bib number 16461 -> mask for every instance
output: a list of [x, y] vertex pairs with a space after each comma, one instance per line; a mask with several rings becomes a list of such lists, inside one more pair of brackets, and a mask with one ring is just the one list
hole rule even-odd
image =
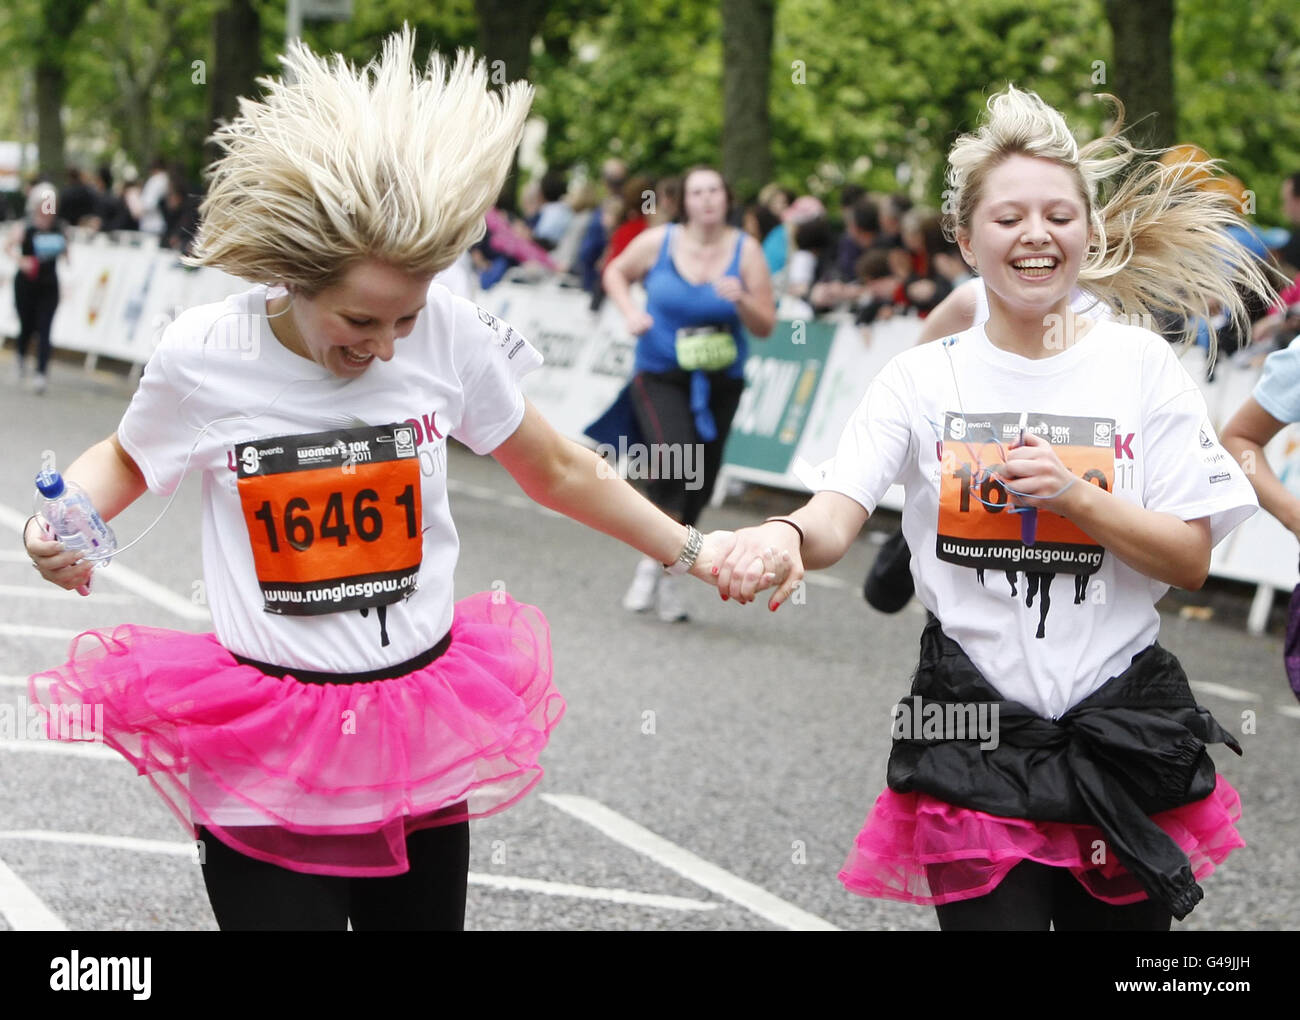
[[422, 555], [420, 470], [412, 429], [405, 424], [266, 439], [237, 446], [237, 484], [257, 575], [267, 611], [289, 615], [315, 615], [391, 604], [414, 592]]

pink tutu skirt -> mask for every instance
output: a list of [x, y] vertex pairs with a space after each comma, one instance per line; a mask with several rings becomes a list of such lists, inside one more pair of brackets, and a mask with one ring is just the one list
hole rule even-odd
[[102, 706], [101, 740], [125, 756], [152, 783], [193, 838], [201, 824], [230, 847], [250, 857], [302, 872], [353, 877], [394, 875], [408, 871], [405, 843], [408, 832], [494, 814], [523, 797], [542, 777], [538, 758], [566, 706], [553, 685], [549, 628], [540, 610], [493, 591], [456, 602], [449, 649], [426, 666], [398, 678], [365, 683], [303, 683], [290, 676], [276, 678], [236, 661], [214, 636], [132, 626], [83, 633], [73, 640], [67, 664], [29, 679], [31, 697], [51, 723], [70, 708], [93, 705], [96, 720]]
[[[1069, 869], [1093, 897], [1112, 904], [1126, 904], [1148, 899], [1146, 892], [1110, 852], [1102, 831], [1096, 826], [1006, 818], [952, 805], [920, 793], [899, 794], [887, 788], [877, 799], [838, 878], [849, 891], [868, 897], [891, 899], [925, 905], [939, 905], [984, 895], [993, 890], [1013, 867], [1025, 859]], [[1187, 855], [1196, 879], [1205, 877], [1235, 849], [1246, 845], [1234, 826], [1241, 816], [1240, 796], [1221, 774], [1217, 776], [1214, 793], [1203, 800], [1153, 815], [1152, 820], [1172, 838]]]

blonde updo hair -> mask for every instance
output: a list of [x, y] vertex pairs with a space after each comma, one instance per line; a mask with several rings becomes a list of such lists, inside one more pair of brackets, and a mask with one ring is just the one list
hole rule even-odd
[[1178, 157], [1161, 162], [1153, 159], [1169, 152], [1136, 149], [1121, 133], [1124, 106], [1114, 96], [1116, 123], [1108, 134], [1080, 148], [1062, 116], [1034, 93], [1010, 87], [988, 99], [986, 121], [975, 133], [962, 135], [950, 150], [947, 178], [950, 190], [945, 203], [945, 234], [955, 241], [958, 231], [967, 235], [988, 173], [1014, 154], [1052, 160], [1075, 176], [1093, 235], [1078, 276], [1078, 285], [1131, 322], [1161, 313], [1183, 319], [1183, 340], [1195, 339], [1198, 320], [1212, 320], [1217, 305], [1242, 329], [1250, 325], [1239, 287], [1260, 294], [1272, 305], [1278, 298], [1261, 261], [1225, 231], [1232, 226], [1245, 226], [1239, 205], [1226, 190], [1203, 187], [1203, 182], [1218, 170], [1217, 161]]
[[385, 40], [380, 58], [358, 70], [338, 54], [331, 60], [316, 56], [296, 40], [281, 59], [286, 77], [258, 79], [266, 91], [261, 101], [240, 98], [240, 115], [212, 136], [224, 153], [214, 165], [190, 264], [211, 266], [251, 282], [288, 284], [310, 296], [330, 286], [358, 262], [373, 258], [413, 275], [432, 275], [447, 267], [484, 234], [484, 214], [500, 193], [522, 133], [534, 90], [525, 82], [510, 83], [499, 95], [489, 90], [485, 63], [462, 51], [449, 71], [441, 56], [432, 53], [423, 76], [412, 67], [413, 34], [405, 27]]

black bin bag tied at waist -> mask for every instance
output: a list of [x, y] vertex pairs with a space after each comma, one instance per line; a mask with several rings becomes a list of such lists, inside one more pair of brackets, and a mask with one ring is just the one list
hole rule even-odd
[[894, 740], [888, 766], [887, 785], [898, 793], [922, 792], [948, 803], [998, 816], [1098, 826], [1118, 859], [1153, 899], [1165, 905], [1179, 921], [1204, 897], [1182, 849], [1148, 816], [1205, 799], [1215, 790], [1216, 774], [1206, 744], [1222, 743], [1241, 755], [1239, 742], [1193, 699], [1184, 670], [1173, 655], [1155, 643], [1135, 656], [1130, 666], [1056, 720], [1043, 719], [1021, 703], [1004, 700], [933, 618], [921, 636], [921, 654], [907, 710], [997, 701], [997, 747], [982, 751], [980, 736]]

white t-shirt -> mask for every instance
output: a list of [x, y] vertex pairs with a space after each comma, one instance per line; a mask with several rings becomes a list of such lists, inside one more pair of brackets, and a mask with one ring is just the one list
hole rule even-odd
[[[1161, 336], [1137, 327], [1100, 321], [1071, 346], [1048, 358], [1030, 360], [994, 347], [981, 324], [947, 340], [921, 345], [896, 356], [873, 381], [841, 437], [835, 458], [821, 467], [818, 489], [841, 492], [871, 511], [896, 479], [906, 487], [903, 525], [918, 597], [1000, 693], [1051, 719], [1058, 717], [1119, 673], [1157, 637], [1159, 618], [1154, 605], [1169, 587], [1135, 572], [1060, 516], [1039, 509], [1034, 544], [1021, 542], [1021, 517], [999, 507], [1010, 498], [995, 484], [980, 485], [981, 470], [1004, 459], [991, 437], [1008, 447], [1017, 440], [1022, 411], [1031, 430], [1049, 440], [1070, 469], [1086, 479], [1102, 479], [1121, 499], [1186, 520], [1209, 517], [1214, 544], [1258, 508], [1254, 493], [1236, 461], [1217, 442], [1201, 393]], [[1044, 614], [1043, 584], [1051, 600]]]
[[145, 182], [140, 191], [140, 202], [142, 210], [139, 220], [139, 231], [160, 235], [165, 231], [165, 220], [159, 208], [159, 204], [169, 191], [169, 179], [166, 172], [160, 170], [151, 175]]
[[[541, 355], [509, 326], [434, 282], [411, 334], [397, 341], [392, 361], [375, 360], [362, 376], [347, 381], [286, 349], [274, 336], [265, 315], [267, 288], [260, 286], [217, 303], [189, 309], [168, 327], [144, 372], [141, 384], [118, 429], [119, 440], [141, 469], [152, 493], [168, 496], [188, 471], [203, 471], [202, 545], [206, 592], [217, 636], [228, 650], [261, 662], [320, 671], [364, 672], [404, 662], [434, 646], [451, 628], [458, 539], [448, 507], [446, 437], [452, 436], [479, 454], [488, 454], [517, 429], [525, 411], [518, 380], [541, 363]], [[420, 563], [404, 577], [415, 592], [381, 606], [335, 611], [330, 601], [341, 588], [325, 586], [309, 616], [291, 602], [269, 602], [255, 563], [253, 541], [275, 543], [277, 556], [324, 555], [334, 548], [350, 576], [378, 567], [369, 560], [383, 543], [362, 541], [363, 530], [375, 534], [387, 526], [385, 544], [407, 529], [404, 550]], [[307, 474], [266, 475], [272, 455], [320, 467], [321, 482], [292, 516], [266, 503], [262, 520], [248, 496], [248, 483], [297, 486]], [[372, 457], [399, 448], [406, 484], [418, 477], [419, 521], [412, 491], [366, 496]], [[332, 462], [338, 430], [348, 430], [348, 463]], [[392, 425], [400, 428], [378, 440], [365, 427]], [[293, 437], [320, 433], [322, 438], [298, 443]], [[291, 542], [311, 536], [306, 552]], [[244, 477], [251, 467], [263, 471], [261, 478]], [[255, 452], [235, 450], [243, 443], [254, 443]]]

